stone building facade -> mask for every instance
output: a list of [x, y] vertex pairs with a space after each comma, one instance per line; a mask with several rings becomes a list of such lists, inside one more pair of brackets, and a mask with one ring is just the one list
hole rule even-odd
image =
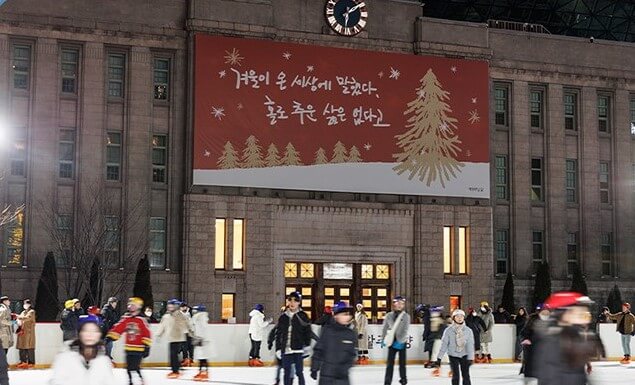
[[[315, 315], [333, 299], [370, 300], [378, 319], [391, 295], [405, 295], [412, 306], [420, 301], [450, 306], [450, 295], [464, 306], [500, 301], [506, 271], [514, 273], [518, 303], [529, 303], [535, 262], [549, 260], [555, 289], [568, 287], [573, 264], [581, 265], [593, 296], [603, 300], [616, 280], [628, 299], [635, 283], [634, 242], [632, 238], [634, 167], [632, 123], [635, 119], [635, 72], [629, 58], [635, 51], [634, 44], [582, 39], [492, 28], [483, 25], [426, 18], [419, 2], [370, 0], [367, 28], [356, 37], [337, 36], [326, 24], [322, 0], [162, 0], [144, 4], [115, 0], [88, 7], [80, 0], [49, 1], [9, 0], [0, 11], [0, 107], [15, 131], [24, 133], [18, 144], [26, 150], [2, 157], [6, 170], [24, 158], [24, 175], [9, 175], [0, 182], [0, 195], [6, 202], [26, 204], [22, 255], [19, 263], [9, 264], [7, 230], [3, 235], [2, 291], [16, 298], [33, 295], [44, 255], [53, 246], [37, 209], [39, 200], [51, 200], [67, 215], [77, 215], [77, 201], [101, 181], [122, 212], [135, 202], [142, 201], [143, 225], [122, 238], [119, 251], [124, 257], [132, 239], [147, 238], [156, 261], [152, 273], [156, 299], [177, 296], [209, 305], [213, 320], [234, 317], [242, 323], [254, 303], [264, 303], [269, 310], [279, 307], [287, 289], [303, 290]], [[491, 200], [197, 186], [192, 184], [192, 156], [193, 38], [195, 34], [221, 35], [370, 50], [488, 60], [490, 67], [490, 102]], [[243, 219], [244, 269], [215, 269], [217, 219]], [[469, 227], [469, 275], [443, 274], [444, 226]], [[64, 92], [64, 70], [76, 58], [76, 92]], [[326, 278], [333, 264], [351, 265], [352, 276], [340, 280]], [[234, 229], [228, 224], [223, 233], [229, 256], [233, 251]], [[60, 146], [74, 145], [72, 159], [60, 159]], [[60, 177], [61, 163], [73, 164], [72, 178]], [[108, 158], [119, 139], [121, 152], [119, 164]], [[119, 165], [118, 181], [109, 180], [108, 167]], [[167, 162], [153, 161], [153, 150], [165, 151]], [[27, 89], [21, 84], [26, 67]], [[165, 178], [154, 175], [163, 166]]]

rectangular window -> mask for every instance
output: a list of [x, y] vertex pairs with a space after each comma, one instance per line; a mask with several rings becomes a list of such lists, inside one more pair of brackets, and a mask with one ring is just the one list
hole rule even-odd
[[151, 268], [162, 268], [165, 266], [166, 254], [166, 219], [163, 217], [152, 217], [150, 220], [150, 258], [149, 262]]
[[577, 94], [574, 92], [564, 92], [564, 110], [565, 128], [566, 130], [577, 131]]
[[62, 89], [62, 93], [77, 94], [78, 65], [79, 57], [79, 51], [75, 49], [62, 49], [61, 54], [61, 67]]
[[230, 321], [230, 319], [234, 318], [235, 316], [234, 310], [235, 306], [235, 294], [228, 294], [224, 293], [222, 296], [222, 309], [221, 311], [222, 321], [226, 323]]
[[602, 276], [613, 276], [613, 269], [612, 256], [613, 252], [612, 237], [612, 233], [601, 233], [601, 247], [602, 269]]
[[468, 274], [469, 262], [470, 248], [469, 229], [466, 227], [459, 227], [459, 269], [458, 274]]
[[25, 216], [24, 209], [20, 209], [16, 214], [14, 219], [4, 226], [5, 234], [4, 241], [5, 239], [5, 262], [7, 266], [21, 266], [23, 262], [24, 234], [24, 224]]
[[110, 54], [108, 57], [108, 96], [111, 97], [122, 98], [124, 95], [125, 69], [125, 64], [126, 58], [124, 54]]
[[635, 136], [635, 96], [631, 96], [630, 101], [630, 124], [631, 134]]
[[244, 219], [233, 219], [233, 249], [232, 268], [236, 270], [242, 270], [244, 267], [244, 247], [245, 223]]
[[220, 270], [225, 269], [226, 249], [226, 220], [223, 218], [216, 218], [215, 225], [215, 269]]
[[168, 100], [169, 85], [170, 75], [169, 77], [170, 69], [170, 60], [163, 58], [154, 58], [154, 100]]
[[508, 230], [504, 229], [500, 230], [496, 230], [496, 274], [505, 274], [508, 272], [509, 258], [509, 235]]
[[543, 125], [543, 92], [538, 90], [531, 90], [530, 93], [530, 122], [531, 128], [538, 129], [542, 129]]
[[496, 198], [500, 200], [508, 200], [508, 174], [507, 155], [498, 155], [495, 157], [496, 177]]
[[452, 270], [453, 264], [452, 262], [454, 253], [453, 252], [453, 227], [449, 226], [444, 226], [443, 231], [443, 260], [444, 274], [452, 274]]
[[117, 266], [119, 262], [120, 239], [119, 216], [105, 216], [104, 228], [105, 232], [104, 236], [105, 242], [104, 248], [105, 252], [105, 264], [108, 266]]
[[19, 176], [23, 177], [26, 176], [26, 141], [21, 139], [19, 140], [15, 140], [13, 144], [10, 149], [9, 157], [10, 161], [10, 171], [12, 176]]
[[577, 203], [577, 160], [573, 159], [566, 159], [566, 167], [565, 171], [566, 175], [565, 179], [566, 187], [566, 203]]
[[122, 140], [121, 139], [122, 134], [115, 132], [108, 132], [107, 135], [106, 162], [106, 180], [111, 181], [119, 181], [121, 177]]
[[609, 163], [605, 162], [601, 162], [599, 166], [600, 195], [600, 199], [601, 203], [608, 204], [610, 203], [610, 185], [611, 181], [610, 174], [610, 167]]
[[167, 153], [167, 136], [163, 135], [153, 135], [152, 142], [152, 168], [153, 182], [158, 183], [166, 183], [166, 175]]
[[13, 85], [14, 89], [19, 89], [28, 90], [29, 88], [31, 63], [31, 47], [27, 45], [21, 45], [15, 44], [13, 47], [12, 70], [13, 70]]
[[75, 144], [75, 131], [69, 130], [63, 130], [60, 132], [59, 153], [59, 177], [71, 179], [74, 177], [74, 166]]
[[532, 158], [531, 163], [531, 181], [532, 185], [531, 190], [531, 200], [538, 202], [543, 201], [543, 171], [542, 158]]
[[544, 231], [532, 231], [532, 257], [534, 272], [537, 272], [540, 265], [544, 260]]
[[605, 95], [598, 95], [597, 103], [598, 123], [598, 127], [600, 132], [610, 133], [610, 97]]
[[495, 124], [501, 126], [508, 126], [508, 89], [503, 86], [496, 86], [494, 91], [495, 101]]
[[450, 312], [452, 312], [457, 309], [462, 309], [461, 296], [456, 296], [452, 295], [454, 296], [450, 296]]
[[569, 275], [573, 275], [575, 270], [578, 265], [578, 232], [572, 233], [567, 233], [567, 266]]
[[57, 236], [60, 247], [60, 252], [56, 259], [56, 262], [59, 267], [69, 267], [71, 260], [71, 249], [73, 228], [71, 215], [57, 215], [56, 220]]

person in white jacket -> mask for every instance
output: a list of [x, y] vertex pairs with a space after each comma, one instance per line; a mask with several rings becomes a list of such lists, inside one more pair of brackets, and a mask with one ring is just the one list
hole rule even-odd
[[105, 354], [105, 349], [101, 342], [102, 333], [99, 324], [99, 319], [93, 315], [87, 315], [79, 317], [79, 329], [78, 338], [69, 344], [67, 349], [56, 356], [52, 366], [52, 375], [48, 385], [111, 385], [116, 383], [115, 377], [113, 373], [111, 359]]
[[211, 345], [211, 341], [207, 333], [207, 326], [209, 322], [209, 315], [205, 306], [200, 304], [193, 307], [192, 309], [193, 317], [192, 315], [193, 333], [192, 343], [194, 346], [194, 350], [193, 355], [194, 359], [199, 361], [199, 373], [193, 377], [194, 381], [208, 381], [209, 377], [208, 360], [211, 355], [210, 349]]
[[271, 319], [265, 320], [264, 311], [264, 306], [261, 304], [256, 304], [253, 310], [249, 313], [250, 319], [249, 334], [251, 342], [251, 347], [248, 364], [251, 367], [255, 366], [258, 367], [264, 366], [264, 364], [260, 359], [260, 347], [267, 327], [272, 321]]

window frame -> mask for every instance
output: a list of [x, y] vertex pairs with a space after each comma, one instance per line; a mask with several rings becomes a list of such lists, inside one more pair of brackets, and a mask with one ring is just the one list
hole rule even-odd
[[[80, 48], [64, 45], [60, 47], [60, 91], [62, 95], [77, 95], [79, 87], [80, 67], [81, 56], [80, 55]], [[65, 66], [74, 66], [74, 76], [65, 76]], [[64, 54], [67, 53], [74, 53], [76, 57], [74, 62], [69, 61], [65, 61]], [[73, 91], [65, 91], [65, 80], [72, 80], [73, 87]]]
[[[571, 204], [578, 204], [578, 172], [577, 159], [565, 159], [565, 197], [566, 203]], [[573, 196], [573, 200], [570, 199], [570, 194], [574, 195]], [[572, 165], [572, 169], [570, 169], [570, 165]]]
[[[538, 157], [534, 158], [532, 156], [530, 165], [531, 167], [530, 172], [531, 182], [530, 199], [532, 203], [537, 203], [545, 201], [544, 192], [544, 182], [545, 178], [544, 171], [544, 160], [542, 157]], [[534, 173], [539, 171], [540, 175], [540, 185], [534, 184]], [[534, 167], [534, 160], [540, 160], [540, 168]], [[540, 193], [536, 200], [535, 197], [536, 189], [538, 189]]]
[[[580, 267], [579, 260], [580, 262], [579, 250], [580, 252], [579, 241], [579, 232], [567, 232], [567, 272], [568, 276], [573, 276], [575, 267]], [[574, 253], [574, 258], [572, 258], [572, 249]]]
[[[545, 234], [544, 230], [532, 230], [532, 265], [535, 274], [538, 270], [538, 265], [546, 261], [545, 254]], [[536, 258], [536, 245], [540, 245], [541, 258], [539, 259]], [[535, 237], [538, 233], [540, 236], [540, 241], [537, 241]]]
[[[62, 249], [65, 246], [70, 247], [71, 239], [73, 235], [73, 225], [74, 219], [72, 214], [61, 214], [57, 213], [56, 216], [56, 230], [60, 236], [60, 238], [69, 238], [57, 240], [61, 243], [69, 242], [69, 245], [60, 244]], [[68, 258], [62, 255], [58, 255], [56, 259], [57, 266], [64, 268], [70, 267]], [[64, 252], [70, 256], [71, 249], [64, 249]], [[65, 221], [60, 220], [63, 218], [68, 218], [68, 224], [64, 223]]]
[[[107, 52], [106, 59], [106, 94], [109, 99], [113, 99], [120, 100], [125, 98], [127, 87], [126, 87], [128, 63], [128, 56], [126, 52], [117, 50], [111, 50]], [[111, 85], [118, 84], [120, 88], [119, 91], [120, 95], [113, 94]], [[122, 58], [122, 65], [113, 65], [111, 58]], [[117, 79], [118, 75], [112, 73], [117, 69], [121, 69], [121, 78]]]
[[443, 271], [444, 275], [452, 275], [454, 271], [455, 264], [454, 259], [454, 226], [443, 226], [443, 244]]
[[[68, 129], [63, 129], [59, 131], [58, 154], [58, 178], [63, 179], [68, 179], [73, 180], [75, 177], [75, 170], [76, 148], [76, 131]], [[72, 149], [71, 153], [72, 159], [68, 160], [66, 159], [62, 159], [62, 145], [70, 145]], [[70, 176], [62, 176], [62, 165], [70, 165]], [[70, 133], [72, 140], [65, 139], [64, 133]]]
[[[33, 64], [33, 43], [18, 41], [12, 41], [11, 44], [10, 58], [11, 68], [11, 89], [16, 92], [30, 92], [32, 76], [31, 76]], [[28, 59], [16, 59], [16, 48], [24, 49], [24, 48], [28, 49]], [[16, 87], [16, 75], [20, 75], [25, 77], [25, 87]], [[17, 64], [18, 61], [26, 61], [26, 69], [17, 69], [18, 65]]]
[[[612, 204], [611, 189], [611, 162], [605, 162], [601, 161], [599, 164], [599, 175], [600, 201], [601, 204], [608, 205]], [[602, 182], [602, 177], [606, 175], [606, 182]], [[603, 166], [606, 166], [606, 171], [603, 170]], [[603, 187], [603, 183], [607, 184]], [[606, 197], [606, 200], [603, 198]]]
[[470, 252], [471, 251], [470, 244], [471, 240], [470, 233], [470, 226], [458, 226], [457, 230], [458, 232], [458, 268], [455, 273], [459, 275], [470, 275]]
[[[495, 196], [497, 200], [504, 201], [509, 201], [509, 169], [508, 156], [505, 154], [501, 154], [499, 155], [495, 155]], [[500, 161], [504, 162], [502, 166], [498, 163]], [[501, 197], [501, 190], [503, 193]], [[504, 181], [500, 180], [504, 179]]]
[[[566, 132], [578, 132], [578, 105], [579, 95], [578, 91], [565, 89], [563, 95], [563, 107], [564, 123], [564, 127]], [[573, 109], [573, 113], [567, 113], [567, 108], [569, 105]], [[570, 128], [567, 127], [567, 119], [571, 119], [571, 123], [572, 127]], [[572, 96], [572, 102], [567, 102], [567, 96]]]
[[[215, 220], [215, 225], [214, 229], [215, 233], [214, 261], [214, 270], [226, 270], [227, 248], [227, 218], [223, 218], [217, 217]], [[218, 249], [220, 245], [222, 245], [222, 249]]]
[[631, 94], [629, 98], [629, 102], [630, 120], [631, 135], [635, 138], [635, 94]]
[[[152, 147], [151, 151], [152, 151], [151, 157], [152, 165], [152, 183], [159, 184], [167, 184], [167, 179], [168, 149], [168, 134], [153, 134], [151, 143]], [[155, 151], [162, 152], [163, 154], [163, 164], [155, 162]], [[163, 138], [164, 143], [160, 146], [160, 138]], [[162, 178], [157, 178], [156, 175], [162, 175]]]
[[[11, 148], [8, 155], [9, 161], [9, 170], [8, 174], [13, 178], [27, 178], [27, 139], [23, 137], [13, 138], [11, 144]], [[14, 170], [18, 170], [19, 167], [20, 172], [14, 172]]]
[[[611, 95], [604, 93], [598, 93], [597, 98], [597, 104], [596, 108], [598, 125], [598, 132], [604, 134], [610, 134], [612, 129], [611, 120], [612, 115], [611, 112], [612, 104], [612, 100]], [[606, 100], [606, 106], [601, 106], [601, 100]], [[603, 130], [602, 126], [602, 122], [605, 122], [605, 126]], [[605, 116], [603, 116], [602, 111], [605, 110]]]
[[[508, 128], [510, 125], [509, 118], [510, 100], [510, 89], [509, 85], [501, 83], [494, 83], [494, 124], [499, 127], [503, 127]], [[502, 114], [503, 123], [498, 123], [499, 114]], [[502, 92], [502, 96], [499, 96], [498, 91]], [[504, 108], [499, 109], [500, 105]]]
[[[545, 93], [544, 88], [530, 87], [529, 94], [529, 104], [530, 128], [536, 131], [540, 131], [544, 130], [544, 105]], [[536, 120], [538, 125], [536, 127], [534, 124], [534, 117]], [[537, 95], [538, 100], [534, 100], [534, 95]]]
[[[106, 134], [106, 166], [105, 164], [106, 180], [108, 182], [121, 182], [123, 178], [122, 172], [123, 168], [123, 132], [119, 131], [107, 131]], [[114, 148], [118, 148], [119, 152], [119, 157], [118, 162], [113, 162], [109, 161], [109, 150]], [[117, 167], [117, 179], [111, 179], [109, 176], [109, 167]], [[112, 143], [111, 140], [110, 135], [117, 135], [119, 139], [119, 143]]]
[[[149, 264], [150, 268], [161, 269], [166, 266], [167, 248], [167, 217], [161, 217], [151, 216], [149, 223], [149, 248], [148, 252], [150, 256]], [[163, 249], [153, 249], [153, 241], [157, 235], [163, 236]], [[156, 221], [162, 221], [163, 225], [161, 229], [153, 228], [153, 220], [156, 224]], [[153, 263], [155, 259], [155, 255], [160, 255], [161, 263], [157, 264]]]
[[[612, 231], [607, 233], [601, 233], [600, 238], [600, 251], [602, 271], [602, 277], [610, 277], [614, 276], [614, 255], [613, 257], [614, 245], [613, 235]], [[608, 266], [608, 272], [606, 272], [605, 267]]]
[[[168, 102], [170, 99], [170, 85], [172, 77], [171, 75], [172, 63], [172, 58], [163, 56], [153, 56], [153, 100], [156, 102]], [[167, 75], [167, 82], [157, 82], [157, 73], [161, 73]], [[167, 69], [157, 69], [157, 63], [162, 61], [167, 62]], [[158, 87], [164, 87], [165, 98], [158, 97]]]
[[[221, 293], [221, 319], [223, 323], [229, 323], [230, 318], [236, 318], [236, 293]], [[224, 310], [226, 309], [224, 305], [225, 300], [230, 298], [226, 298], [226, 296], [231, 298], [232, 303], [231, 310], [232, 313], [230, 317], [225, 318]]]
[[[245, 262], [246, 258], [245, 254], [246, 236], [246, 220], [243, 218], [232, 218], [232, 270], [242, 271], [245, 270]], [[239, 223], [240, 223], [240, 231], [238, 232], [236, 231]], [[240, 240], [237, 239], [237, 233], [240, 234]]]
[[[122, 237], [120, 225], [120, 216], [116, 215], [104, 215], [104, 228], [106, 240], [106, 244], [104, 246], [104, 253], [115, 253], [115, 258], [106, 264], [109, 266], [115, 266], [115, 260], [118, 266], [121, 260], [121, 247]], [[113, 233], [115, 239], [113, 243], [115, 245], [109, 248], [110, 240], [108, 239]], [[108, 221], [114, 219], [115, 226], [111, 226]]]
[[[495, 270], [497, 275], [501, 275], [506, 274], [510, 271], [510, 246], [509, 229], [495, 229], [495, 250], [496, 262]], [[501, 263], [504, 263], [504, 271], [501, 271], [499, 268]], [[504, 239], [500, 239], [499, 235], [504, 235]], [[501, 257], [501, 252], [505, 254]]]

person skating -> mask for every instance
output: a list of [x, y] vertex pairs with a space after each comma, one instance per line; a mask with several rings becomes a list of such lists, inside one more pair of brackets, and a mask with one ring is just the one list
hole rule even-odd
[[[103, 335], [106, 336], [112, 327], [120, 321], [120, 315], [117, 308], [119, 300], [115, 297], [109, 297], [107, 303], [103, 305], [101, 310], [102, 318], [102, 327]], [[112, 358], [112, 352], [113, 344], [111, 340], [107, 340], [105, 345], [106, 353], [108, 357]]]
[[481, 352], [480, 357], [476, 358], [475, 362], [480, 363], [492, 363], [492, 358], [490, 350], [490, 345], [493, 340], [492, 332], [495, 322], [494, 317], [487, 301], [481, 301], [481, 306], [477, 315], [484, 321], [485, 327], [480, 334], [481, 348]]
[[311, 330], [311, 325], [307, 315], [300, 307], [302, 297], [299, 292], [293, 292], [287, 295], [287, 309], [279, 318], [277, 326], [278, 330], [276, 334], [276, 353], [280, 356], [284, 370], [284, 385], [292, 385], [293, 381], [292, 370], [293, 366], [295, 369], [295, 373], [299, 380], [299, 385], [305, 385], [305, 380], [303, 372], [303, 360], [304, 348], [310, 346], [312, 333]]
[[180, 311], [179, 306], [182, 303], [177, 299], [170, 299], [167, 304], [167, 311], [161, 319], [157, 332], [157, 337], [161, 338], [164, 334], [168, 337], [171, 372], [166, 376], [170, 379], [178, 379], [180, 376], [180, 363], [178, 355], [182, 348], [182, 346], [186, 341], [186, 334], [193, 335], [190, 319], [184, 313]]
[[[274, 347], [274, 343], [277, 338], [277, 333], [278, 329], [276, 324], [269, 333], [268, 338], [268, 350], [272, 350]], [[276, 371], [276, 376], [273, 385], [279, 385], [280, 379], [280, 374], [282, 370], [282, 361], [276, 353], [275, 357], [277, 366]], [[279, 313], [283, 314], [286, 310], [286, 306], [282, 306]]]
[[13, 328], [13, 318], [12, 313], [10, 307], [10, 300], [8, 296], [2, 296], [0, 299], [0, 341], [6, 356], [8, 349], [14, 345]]
[[517, 312], [517, 313], [514, 317], [514, 323], [516, 327], [515, 333], [516, 335], [515, 351], [514, 356], [514, 362], [521, 362], [521, 354], [522, 350], [521, 339], [522, 341], [521, 333], [527, 323], [528, 319], [527, 311], [524, 307], [520, 307]]
[[349, 385], [349, 371], [355, 362], [357, 334], [351, 329], [350, 325], [353, 320], [353, 310], [346, 302], [340, 301], [333, 308], [333, 316], [334, 322], [323, 327], [320, 337], [314, 348], [311, 366], [311, 378], [317, 380], [319, 375], [319, 385]]
[[443, 306], [432, 306], [429, 310], [430, 314], [429, 319], [429, 329], [426, 325], [425, 319], [424, 321], [424, 331], [423, 338], [425, 343], [424, 346], [424, 352], [428, 352], [428, 362], [423, 366], [426, 368], [434, 368], [436, 365], [436, 359], [433, 355], [436, 344], [440, 343], [446, 324], [442, 316]]
[[19, 351], [20, 359], [20, 363], [16, 366], [21, 369], [30, 369], [34, 367], [35, 363], [35, 354], [36, 336], [35, 331], [36, 317], [36, 313], [30, 300], [27, 299], [23, 301], [23, 310], [17, 318], [19, 327], [17, 333], [17, 340], [16, 347]]
[[356, 311], [354, 317], [354, 322], [355, 328], [357, 332], [357, 347], [358, 357], [357, 364], [362, 365], [369, 365], [368, 350], [369, 349], [368, 342], [368, 320], [365, 310], [364, 312], [363, 304], [359, 303], [356, 306]]
[[49, 385], [111, 385], [117, 383], [113, 373], [111, 360], [105, 353], [102, 343], [102, 337], [98, 318], [89, 315], [79, 317], [78, 324], [79, 329], [78, 338], [69, 345], [67, 350], [57, 355], [52, 365], [51, 374]]
[[273, 321], [269, 319], [265, 321], [264, 308], [263, 304], [256, 304], [253, 310], [249, 313], [250, 323], [248, 332], [250, 339], [251, 347], [248, 364], [251, 368], [252, 366], [261, 367], [265, 365], [260, 358], [260, 350], [266, 327]]
[[523, 374], [526, 380], [537, 377], [536, 370], [534, 363], [534, 357], [537, 347], [547, 333], [550, 321], [550, 310], [543, 304], [536, 305], [536, 310], [529, 318], [525, 326], [520, 334], [521, 344], [523, 347], [523, 354], [522, 365], [520, 370], [520, 374]]
[[[192, 343], [192, 336], [188, 333], [186, 336], [186, 341], [182, 345], [181, 351], [183, 358], [181, 362], [181, 367], [188, 367], [192, 366], [194, 362], [193, 355], [194, 347]], [[191, 326], [192, 320], [191, 309], [186, 302], [182, 302], [180, 306], [180, 311], [185, 314]]]
[[622, 303], [622, 310], [620, 313], [612, 314], [607, 310], [604, 311], [605, 316], [612, 321], [617, 321], [616, 330], [621, 336], [621, 340], [624, 356], [620, 363], [625, 364], [630, 364], [631, 360], [631, 352], [630, 345], [632, 337], [635, 333], [635, 316], [630, 312], [631, 306], [629, 303]]
[[455, 309], [452, 314], [453, 324], [444, 330], [441, 346], [437, 359], [437, 366], [434, 375], [438, 376], [440, 372], [440, 366], [442, 357], [447, 353], [449, 357], [452, 377], [452, 385], [458, 385], [462, 376], [464, 385], [471, 385], [469, 369], [474, 359], [475, 352], [474, 348], [475, 344], [473, 332], [465, 323], [465, 312], [460, 309]]
[[192, 343], [194, 346], [193, 358], [199, 361], [199, 372], [193, 379], [201, 382], [208, 381], [209, 377], [209, 368], [208, 361], [211, 355], [210, 351], [211, 341], [208, 336], [207, 330], [207, 326], [209, 322], [209, 315], [205, 306], [201, 304], [192, 307], [192, 316], [193, 334]]
[[73, 300], [68, 299], [64, 304], [64, 308], [61, 313], [60, 318], [60, 327], [63, 333], [63, 342], [75, 340], [77, 337], [78, 322], [78, 318], [73, 310]]
[[127, 373], [129, 378], [130, 385], [133, 385], [132, 374], [137, 373], [143, 385], [144, 381], [140, 369], [141, 362], [144, 358], [149, 356], [151, 341], [151, 333], [147, 322], [144, 317], [139, 314], [143, 306], [143, 300], [137, 297], [133, 297], [128, 300], [127, 312], [115, 326], [108, 333], [107, 338], [114, 341], [118, 340], [122, 334], [126, 334], [124, 350], [126, 354]]
[[404, 297], [400, 296], [396, 296], [393, 300], [393, 310], [386, 315], [384, 320], [381, 338], [381, 347], [388, 347], [388, 353], [384, 384], [390, 385], [393, 379], [394, 363], [397, 354], [399, 357], [399, 366], [400, 384], [407, 384], [406, 361], [406, 345], [408, 338], [408, 331], [410, 323], [410, 315], [404, 310], [406, 301]]

